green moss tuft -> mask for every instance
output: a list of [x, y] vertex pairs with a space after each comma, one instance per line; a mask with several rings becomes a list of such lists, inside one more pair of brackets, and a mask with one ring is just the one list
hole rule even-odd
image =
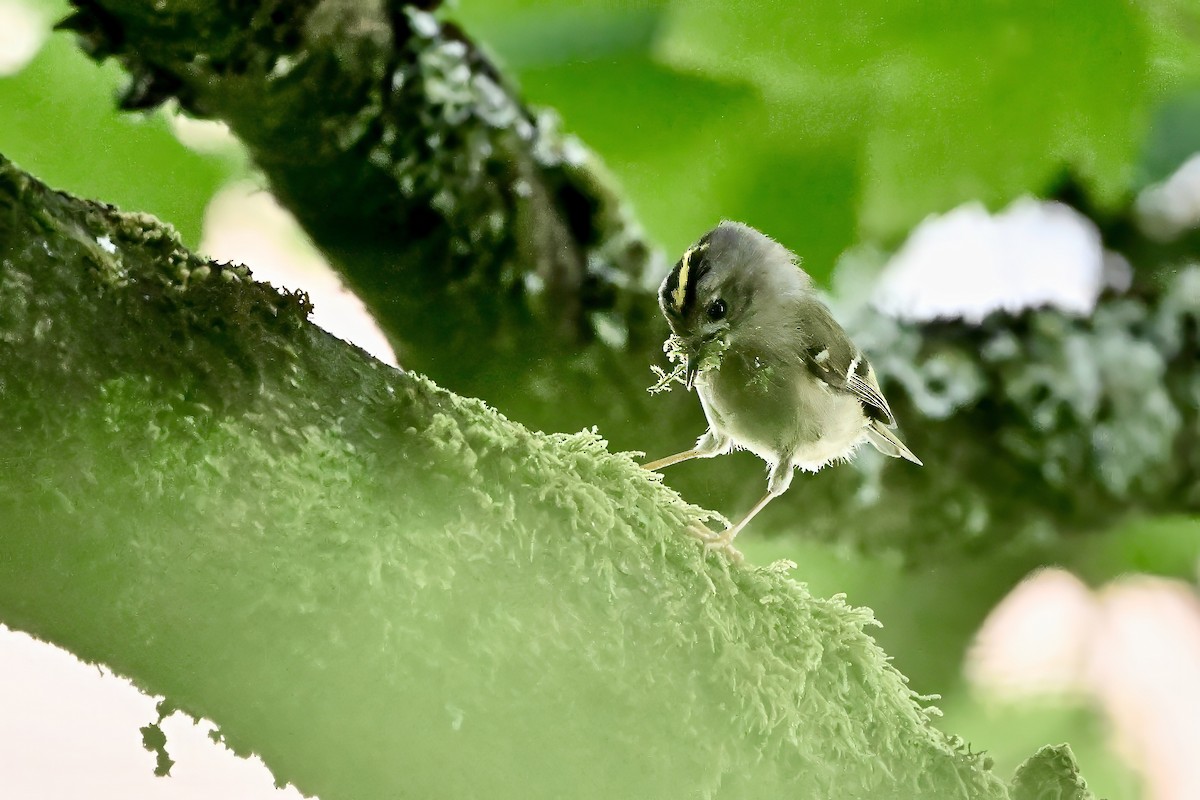
[[1087, 783], [1081, 776], [1069, 745], [1045, 745], [1019, 767], [1014, 777], [1010, 791], [1013, 800], [1094, 800], [1094, 795], [1087, 787]]

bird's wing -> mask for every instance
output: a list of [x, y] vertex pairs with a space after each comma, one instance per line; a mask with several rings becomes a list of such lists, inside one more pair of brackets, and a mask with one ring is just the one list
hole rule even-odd
[[866, 416], [889, 426], [895, 427], [894, 416], [879, 387], [872, 368], [864, 354], [858, 349], [822, 303], [814, 299], [806, 301], [798, 316], [802, 347], [799, 355], [811, 374], [832, 389], [854, 395], [862, 403]]

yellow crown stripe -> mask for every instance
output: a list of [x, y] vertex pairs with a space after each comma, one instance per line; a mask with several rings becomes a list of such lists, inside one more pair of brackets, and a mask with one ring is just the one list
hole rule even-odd
[[708, 247], [707, 242], [686, 250], [681, 260], [678, 284], [672, 294], [674, 306], [678, 311], [682, 311], [686, 295], [691, 268], [690, 262], [693, 255], [704, 252]]

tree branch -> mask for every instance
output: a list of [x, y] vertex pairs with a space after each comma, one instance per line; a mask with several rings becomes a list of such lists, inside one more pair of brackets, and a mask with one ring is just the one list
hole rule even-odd
[[233, 750], [259, 753], [278, 778], [322, 797], [743, 797], [1004, 798], [1008, 794], [981, 759], [930, 726], [928, 713], [868, 634], [871, 612], [813, 597], [780, 566], [754, 570], [709, 557], [681, 531], [701, 513], [593, 435], [533, 434], [482, 405], [375, 362], [307, 323], [305, 300], [250, 281], [244, 268], [198, 259], [155, 220], [55, 193], [0, 159], [0, 485], [0, 620], [113, 669], [186, 712], [215, 719]]
[[[497, 400], [523, 396], [548, 354], [566, 359], [596, 340], [600, 322], [640, 337], [654, 305], [642, 282], [649, 252], [585, 148], [557, 131], [551, 114], [534, 114], [522, 105], [493, 64], [454, 26], [415, 6], [392, 2], [260, 2], [215, 8], [185, 0], [164, 3], [87, 1], [62, 26], [78, 30], [93, 56], [116, 55], [133, 76], [122, 106], [147, 109], [175, 96], [188, 113], [228, 121], [266, 174], [276, 195], [290, 208], [372, 310], [408, 368], [433, 374], [460, 391]], [[531, 411], [561, 406], [551, 397], [529, 407]], [[659, 343], [639, 341], [642, 352]]]

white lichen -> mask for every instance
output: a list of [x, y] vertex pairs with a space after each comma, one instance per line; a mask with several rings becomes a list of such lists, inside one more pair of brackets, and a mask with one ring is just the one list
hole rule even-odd
[[978, 323], [995, 311], [1018, 312], [1029, 308], [1050, 307], [1076, 314], [1089, 314], [1108, 280], [1118, 284], [1123, 278], [1119, 263], [1107, 259], [1097, 227], [1082, 214], [1061, 203], [1022, 198], [994, 216], [980, 203], [969, 203], [940, 216], [933, 216], [920, 223], [899, 251], [890, 259], [879, 280], [871, 302], [877, 309], [898, 319], [920, 321], [949, 318]]
[[1148, 236], [1159, 241], [1171, 241], [1188, 231], [1200, 226], [1200, 152], [1187, 160], [1166, 180], [1148, 187], [1137, 197], [1135, 208], [1140, 229]]

